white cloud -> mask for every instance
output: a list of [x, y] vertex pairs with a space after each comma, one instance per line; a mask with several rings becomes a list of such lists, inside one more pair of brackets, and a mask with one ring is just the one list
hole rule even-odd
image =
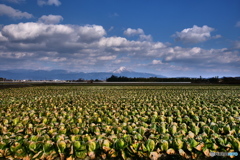
[[2, 35], [12, 41], [21, 41], [30, 42], [32, 43], [34, 41], [39, 43], [42, 42], [46, 43], [55, 42], [57, 41], [65, 43], [66, 41], [66, 45], [69, 45], [73, 47], [79, 43], [81, 42], [81, 44], [86, 43], [91, 43], [99, 39], [105, 35], [106, 33], [102, 26], [93, 25], [79, 26], [62, 25], [58, 24], [52, 24], [36, 23], [31, 22], [27, 23], [23, 23], [7, 25], [3, 27], [2, 31]]
[[[159, 71], [163, 75], [170, 76], [168, 75], [175, 76], [183, 76], [189, 75], [194, 76], [207, 75], [213, 75], [226, 76], [227, 70], [232, 74], [239, 75], [238, 67], [240, 69], [240, 56], [238, 52], [229, 51], [225, 48], [219, 49], [214, 49], [206, 50], [199, 47], [188, 48], [176, 47], [168, 47], [157, 50], [154, 55], [148, 55], [148, 58], [152, 57], [153, 59], [150, 63], [146, 64], [142, 64], [143, 69], [147, 69], [153, 71]], [[138, 57], [142, 57], [139, 54]]]
[[1, 32], [0, 33], [0, 43], [2, 41], [3, 42], [9, 40], [7, 38], [3, 36]]
[[142, 41], [152, 41], [152, 36], [150, 35], [145, 35], [144, 31], [142, 31], [144, 30], [140, 28], [136, 29], [129, 28], [124, 31], [124, 35], [129, 36], [134, 36], [139, 35], [139, 40]]
[[161, 56], [161, 58], [163, 58], [165, 62], [172, 63], [180, 64], [189, 66], [193, 66], [193, 68], [199, 68], [197, 67], [203, 68], [210, 67], [214, 67], [229, 64], [227, 65], [232, 65], [236, 64], [240, 62], [240, 58], [237, 52], [229, 52], [227, 48], [206, 50], [198, 47], [188, 48], [174, 47], [172, 53], [166, 53]]
[[157, 64], [162, 64], [164, 63], [160, 60], [154, 60], [153, 59], [152, 64], [156, 65]]
[[156, 42], [152, 44], [152, 48], [154, 49], [158, 49], [165, 48], [167, 46], [160, 42]]
[[62, 3], [58, 0], [38, 0], [38, 5], [40, 6], [47, 5], [51, 5], [60, 6], [61, 4]]
[[[204, 70], [213, 71], [220, 67], [230, 70], [237, 70], [240, 66], [240, 56], [238, 50], [232, 51], [225, 48], [219, 49], [204, 49], [200, 47], [196, 47], [186, 48], [178, 46], [171, 46], [160, 42], [136, 40], [130, 40], [124, 37], [115, 37], [107, 36], [104, 27], [97, 25], [88, 25], [82, 26], [74, 25], [54, 24], [36, 23], [31, 22], [27, 23], [22, 23], [3, 26], [0, 30], [0, 47], [1, 53], [0, 64], [0, 68], [4, 67], [15, 66], [20, 63], [25, 68], [30, 68], [35, 66], [31, 65], [30, 61], [34, 61], [40, 66], [55, 66], [59, 68], [64, 68], [68, 70], [90, 71], [102, 69], [117, 68], [121, 66], [129, 66], [135, 70], [133, 66], [140, 63], [139, 67], [143, 67], [144, 70], [148, 69], [153, 72], [157, 71], [167, 73], [172, 70], [177, 71], [173, 73], [181, 73], [178, 71]], [[237, 40], [235, 44], [235, 48], [240, 48], [240, 44]]]
[[100, 60], [112, 60], [116, 59], [117, 56], [116, 55], [113, 55], [109, 56], [101, 56], [96, 59]]
[[181, 41], [187, 43], [197, 43], [206, 41], [212, 38], [219, 38], [222, 36], [218, 35], [214, 37], [211, 37], [211, 32], [214, 31], [214, 28], [209, 27], [206, 25], [202, 26], [204, 27], [199, 27], [195, 25], [194, 24], [193, 28], [187, 28], [183, 30], [180, 32], [175, 32], [177, 33], [173, 35], [176, 39], [177, 41]]
[[59, 15], [45, 15], [41, 16], [38, 20], [39, 23], [52, 24], [56, 24], [60, 23], [63, 19], [63, 17]]
[[235, 26], [238, 27], [240, 27], [240, 21], [238, 21]]
[[138, 53], [142, 53], [142, 52], [146, 54], [152, 50], [154, 46], [155, 47], [165, 47], [165, 45], [160, 42], [154, 43], [147, 41], [130, 41], [125, 38], [121, 37], [102, 37], [98, 43], [99, 47], [108, 52], [117, 53], [122, 53], [120, 52], [128, 53], [128, 55], [134, 55]]
[[146, 41], [144, 40], [148, 41], [152, 41], [152, 36], [150, 35], [140, 35], [140, 40], [142, 41]]
[[105, 38], [101, 38], [99, 42], [99, 44], [100, 46], [105, 48], [106, 47], [118, 47], [123, 46], [127, 43], [127, 39], [122, 37], [111, 37], [107, 38], [103, 37]]
[[68, 26], [64, 25], [49, 25], [41, 23], [36, 23], [30, 22], [28, 23], [24, 23], [14, 24], [8, 25], [3, 27], [2, 32], [3, 35], [11, 40], [19, 40], [17, 41], [24, 40], [35, 40], [39, 38], [45, 37], [49, 37], [55, 38], [51, 36], [67, 35], [74, 32], [74, 29]]
[[83, 26], [78, 27], [77, 32], [79, 36], [79, 39], [78, 40], [82, 42], [92, 42], [99, 39], [105, 35], [106, 33], [106, 32], [102, 26], [96, 25], [87, 25], [82, 27]]
[[140, 35], [144, 35], [144, 31], [140, 28], [136, 29], [128, 28], [128, 29], [124, 31], [124, 35], [131, 36]]
[[33, 15], [26, 12], [23, 12], [15, 9], [9, 6], [2, 4], [0, 4], [0, 16], [5, 16], [3, 15], [13, 18], [20, 19], [25, 18], [29, 19], [33, 17]]
[[52, 58], [54, 57], [42, 57], [38, 59], [41, 61], [47, 61], [58, 62], [62, 62], [67, 60], [67, 58], [63, 57], [62, 58], [60, 57]]
[[34, 54], [35, 53], [23, 52], [0, 52], [0, 57], [3, 58], [18, 59], [26, 57], [28, 57], [28, 58], [33, 56]]

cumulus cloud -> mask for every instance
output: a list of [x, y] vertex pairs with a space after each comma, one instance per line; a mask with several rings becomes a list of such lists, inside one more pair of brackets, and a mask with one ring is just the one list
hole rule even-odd
[[138, 55], [141, 53], [149, 54], [148, 53], [149, 51], [150, 53], [152, 49], [158, 45], [158, 47], [163, 47], [164, 49], [165, 45], [164, 44], [160, 42], [154, 43], [147, 41], [130, 41], [125, 38], [121, 37], [102, 37], [98, 43], [100, 48], [106, 51], [106, 52], [119, 53], [125, 53], [129, 56]]
[[211, 32], [214, 31], [214, 28], [209, 27], [206, 25], [202, 26], [204, 27], [199, 27], [196, 25], [195, 25], [191, 28], [187, 28], [183, 30], [180, 32], [175, 32], [177, 33], [172, 36], [175, 37], [175, 40], [184, 42], [185, 43], [197, 43], [206, 41], [212, 38], [219, 38], [222, 36], [218, 35], [214, 37], [211, 37]]
[[51, 24], [56, 24], [60, 23], [63, 19], [63, 17], [59, 15], [44, 15], [38, 19], [39, 24], [40, 23]]
[[[232, 51], [226, 48], [218, 49], [204, 49], [200, 47], [185, 48], [178, 46], [170, 46], [164, 43], [160, 42], [136, 40], [130, 40], [124, 37], [107, 36], [104, 28], [99, 25], [86, 25], [84, 26], [74, 25], [52, 24], [28, 22], [3, 26], [0, 30], [0, 48], [1, 52], [0, 57], [0, 68], [5, 67], [13, 66], [17, 64], [21, 64], [22, 68], [30, 68], [35, 66], [28, 62], [33, 61], [40, 67], [47, 66], [56, 66], [56, 68], [62, 68], [73, 71], [73, 70], [84, 71], [99, 71], [99, 68], [107, 69], [112, 68], [117, 68], [120, 66], [129, 66], [134, 69], [134, 65], [144, 69], [148, 69], [154, 72], [161, 72], [168, 74], [169, 71], [175, 70], [177, 75], [181, 71], [187, 72], [199, 70], [203, 71], [208, 69], [209, 72], [220, 68], [224, 68], [228, 70], [237, 70], [240, 66], [240, 56], [238, 50]], [[236, 42], [235, 48], [240, 48], [240, 43]]]
[[58, 0], [38, 0], [37, 2], [39, 6], [47, 5], [51, 5], [60, 6], [61, 4], [62, 3]]
[[101, 38], [102, 36], [106, 34], [106, 33], [102, 26], [93, 25], [79, 26], [62, 25], [58, 24], [52, 24], [36, 23], [30, 22], [28, 23], [24, 23], [14, 24], [8, 25], [3, 27], [2, 31], [2, 35], [12, 41], [23, 41], [31, 43], [34, 42], [39, 42], [37, 43], [44, 42], [49, 42], [53, 41], [54, 42], [58, 41], [65, 42], [67, 39], [66, 43], [73, 42], [70, 44], [74, 45], [74, 43], [81, 42], [90, 43]]
[[152, 62], [152, 64], [155, 64], [153, 65], [158, 64], [162, 64], [164, 63], [160, 60], [155, 60], [155, 58]]
[[79, 37], [78, 41], [83, 42], [88, 42], [86, 43], [92, 42], [96, 40], [98, 40], [106, 34], [106, 33], [105, 29], [101, 26], [97, 25], [87, 25], [85, 26], [81, 26], [76, 29], [78, 30], [76, 30], [79, 36]]
[[240, 61], [240, 56], [235, 52], [229, 52], [227, 48], [206, 50], [198, 47], [188, 48], [176, 47], [172, 47], [173, 51], [171, 53], [167, 54], [161, 56], [164, 62], [177, 64], [181, 66], [191, 66], [192, 69], [207, 69], [212, 68], [227, 67], [229, 68], [239, 66], [238, 64]]
[[105, 48], [106, 47], [118, 47], [123, 46], [127, 44], [127, 39], [122, 37], [111, 37], [105, 38], [105, 37], [103, 38], [99, 41], [99, 45]]
[[8, 41], [7, 40], [7, 38], [3, 36], [1, 32], [0, 33], [0, 42]]
[[145, 41], [145, 40], [148, 41], [152, 41], [152, 36], [150, 35], [144, 35], [146, 34], [138, 36], [140, 37], [140, 40]]
[[228, 50], [227, 48], [206, 50], [199, 47], [188, 48], [176, 47], [170, 47], [159, 49], [157, 53], [155, 50], [155, 54], [148, 55], [148, 57], [152, 57], [154, 59], [150, 63], [146, 64], [142, 64], [142, 67], [147, 68], [150, 70], [154, 70], [159, 71], [162, 75], [181, 76], [187, 75], [196, 76], [201, 76], [198, 74], [204, 74], [204, 76], [216, 74], [214, 75], [225, 76], [230, 73], [238, 75], [239, 73], [238, 68], [240, 68], [240, 56], [238, 52], [233, 52]]
[[0, 16], [7, 16], [13, 18], [20, 19], [25, 18], [29, 19], [33, 17], [33, 15], [26, 12], [23, 12], [15, 9], [9, 6], [2, 4], [0, 4]]
[[44, 37], [46, 38], [50, 38], [55, 36], [59, 37], [59, 35], [67, 35], [74, 32], [74, 29], [68, 26], [64, 25], [49, 25], [41, 23], [37, 23], [29, 22], [30, 23], [25, 23], [13, 24], [4, 26], [2, 30], [2, 34], [6, 37], [7, 37], [11, 40], [16, 41], [35, 40], [39, 40]]
[[140, 28], [136, 29], [129, 28], [124, 31], [124, 35], [129, 36], [134, 36], [139, 35], [139, 40], [144, 41], [152, 41], [152, 36], [150, 35], [145, 35], [144, 31], [142, 31], [144, 30]]
[[144, 33], [144, 31], [140, 28], [136, 29], [128, 28], [128, 29], [124, 31], [124, 35], [131, 36], [139, 35], [143, 35]]

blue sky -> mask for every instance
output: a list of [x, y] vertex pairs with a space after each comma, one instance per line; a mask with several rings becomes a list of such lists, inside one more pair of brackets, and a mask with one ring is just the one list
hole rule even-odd
[[0, 70], [15, 69], [28, 69], [43, 70], [64, 69], [69, 71], [92, 72], [112, 71], [121, 67], [125, 67], [130, 70], [164, 75], [169, 77], [184, 76], [196, 77], [229, 76], [240, 76], [240, 0], [200, 0], [100, 0], [77, 0], [73, 1], [61, 0], [0, 0]]

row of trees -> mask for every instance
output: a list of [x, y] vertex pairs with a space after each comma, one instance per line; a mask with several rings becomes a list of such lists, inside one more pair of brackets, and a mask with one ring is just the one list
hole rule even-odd
[[0, 81], [12, 81], [12, 80], [1, 77], [0, 76]]
[[105, 81], [110, 82], [183, 82], [200, 83], [216, 83], [233, 84], [240, 84], [240, 77], [226, 77], [220, 78], [216, 77], [208, 78], [201, 78], [203, 77], [197, 78], [160, 78], [156, 77], [144, 78], [130, 78], [123, 76], [115, 76], [113, 75]]
[[102, 81], [98, 79], [92, 80], [94, 79], [89, 80], [85, 80], [81, 78], [77, 79], [79, 80], [67, 80], [67, 82], [86, 82], [91, 83], [96, 82], [100, 82]]

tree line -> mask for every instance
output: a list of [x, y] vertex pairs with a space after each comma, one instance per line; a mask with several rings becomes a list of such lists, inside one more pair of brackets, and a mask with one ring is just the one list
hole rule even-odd
[[113, 75], [105, 80], [108, 82], [183, 82], [200, 83], [209, 83], [226, 84], [240, 84], [240, 77], [225, 77], [221, 78], [217, 77], [207, 78], [202, 78], [200, 75], [200, 78], [190, 78], [186, 77], [180, 78], [160, 78], [156, 77], [144, 78], [131, 78], [123, 76], [117, 76]]

